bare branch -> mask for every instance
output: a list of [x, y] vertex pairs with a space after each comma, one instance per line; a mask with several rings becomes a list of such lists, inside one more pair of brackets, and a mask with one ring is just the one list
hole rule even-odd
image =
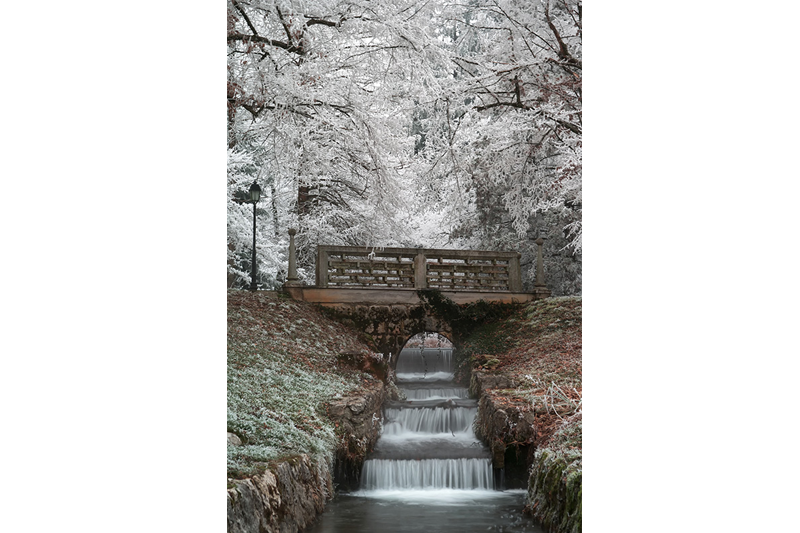
[[562, 126], [572, 131], [578, 135], [582, 135], [582, 131], [580, 127], [567, 121], [556, 119], [555, 121]]
[[323, 19], [315, 18], [310, 18], [306, 20], [306, 26], [321, 25], [337, 28], [341, 25], [340, 24], [346, 20], [344, 16], [337, 22]]
[[248, 26], [254, 35], [258, 35], [258, 33], [248, 16], [238, 3], [236, 0], [230, 0], [239, 13], [243, 16]]
[[227, 37], [227, 42], [241, 41], [246, 43], [255, 42], [265, 43], [285, 50], [289, 52], [296, 53], [300, 55], [304, 54], [302, 48], [296, 46], [285, 42], [267, 38], [257, 35], [248, 35], [236, 32], [234, 33], [229, 33]]
[[532, 108], [525, 105], [519, 102], [514, 101], [510, 102], [501, 102], [499, 101], [494, 103], [483, 106], [477, 106], [474, 108], [478, 111], [482, 111], [498, 107], [512, 107], [521, 109], [526, 110], [531, 110]]
[[558, 31], [550, 18], [549, 9], [549, 2], [545, 9], [545, 16], [549, 27], [559, 45], [559, 49], [558, 54], [559, 58], [571, 64], [581, 67], [581, 62], [576, 59], [572, 56]]
[[291, 44], [294, 41], [292, 37], [291, 32], [289, 28], [279, 7], [277, 5], [275, 8], [281, 23], [284, 29], [288, 40]]

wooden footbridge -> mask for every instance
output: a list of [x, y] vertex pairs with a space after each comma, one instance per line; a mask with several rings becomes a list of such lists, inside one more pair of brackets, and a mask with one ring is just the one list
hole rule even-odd
[[379, 248], [344, 246], [318, 246], [316, 262], [316, 282], [314, 286], [305, 286], [297, 279], [294, 240], [294, 231], [290, 229], [289, 272], [283, 289], [295, 299], [314, 303], [330, 309], [341, 320], [362, 329], [373, 338], [377, 349], [390, 355], [392, 367], [396, 364], [396, 356], [409, 337], [424, 331], [432, 331], [451, 336], [453, 331], [445, 321], [425, 311], [417, 291], [421, 289], [436, 289], [459, 305], [481, 300], [506, 303], [525, 302], [550, 296], [545, 284], [542, 263], [542, 239], [538, 239], [537, 274], [533, 292], [523, 292], [520, 267], [520, 254], [516, 252], [410, 248]]

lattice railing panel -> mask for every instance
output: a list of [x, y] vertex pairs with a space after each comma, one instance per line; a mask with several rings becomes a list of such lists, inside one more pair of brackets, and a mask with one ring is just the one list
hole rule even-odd
[[330, 250], [328, 254], [328, 287], [360, 287], [364, 286], [413, 288], [415, 284], [414, 259], [417, 253], [374, 253], [370, 251], [342, 251]]
[[509, 290], [509, 261], [500, 259], [445, 258], [441, 256], [437, 258], [427, 258], [426, 266], [427, 287], [445, 290], [481, 290], [504, 291]]
[[519, 254], [515, 252], [397, 248], [374, 249], [363, 247], [351, 247], [319, 246], [317, 262], [317, 287], [375, 288], [398, 288], [405, 289], [434, 288], [443, 290], [462, 291], [521, 292], [521, 278], [519, 264]]

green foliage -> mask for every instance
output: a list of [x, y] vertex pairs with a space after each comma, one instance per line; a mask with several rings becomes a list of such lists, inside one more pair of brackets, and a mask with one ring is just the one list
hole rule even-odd
[[471, 357], [475, 355], [487, 355], [504, 353], [513, 347], [513, 332], [506, 323], [500, 322], [492, 322], [476, 327], [466, 339], [464, 339], [461, 345], [461, 355], [465, 358]]
[[482, 299], [468, 304], [459, 305], [435, 289], [419, 289], [417, 293], [426, 309], [430, 312], [448, 321], [453, 331], [453, 340], [455, 348], [456, 379], [468, 379], [469, 370], [472, 366], [471, 357], [476, 354], [490, 354], [501, 353], [509, 349], [512, 341], [509, 326], [512, 322], [506, 320], [522, 307], [520, 303], [488, 302]]
[[567, 296], [563, 297], [555, 297], [537, 301], [526, 309], [525, 316], [528, 320], [529, 327], [541, 332], [549, 330], [563, 329], [581, 325], [582, 319], [582, 299], [578, 296]]
[[482, 299], [468, 304], [459, 305], [442, 294], [438, 289], [420, 289], [416, 291], [424, 306], [428, 311], [448, 321], [453, 330], [454, 340], [457, 344], [474, 330], [489, 323], [507, 318], [521, 307], [519, 303], [488, 302]]
[[457, 304], [452, 300], [443, 295], [440, 290], [432, 289], [417, 289], [417, 294], [421, 300], [425, 308], [432, 310], [439, 316], [449, 321], [456, 331], [454, 322], [461, 316], [461, 310]]
[[576, 450], [565, 451], [547, 448], [536, 451], [534, 462], [529, 481], [526, 507], [532, 510], [535, 518], [548, 530], [560, 533], [580, 533], [582, 514], [582, 465], [581, 452]]
[[300, 450], [313, 456], [330, 458], [335, 444], [334, 429], [320, 406], [339, 391], [356, 386], [355, 379], [350, 383], [338, 376], [322, 374], [269, 359], [266, 353], [242, 367], [229, 367], [228, 382], [228, 431], [240, 435], [245, 445], [228, 447], [228, 465], [231, 473], [252, 474], [254, 463], [267, 461]]
[[570, 420], [563, 424], [554, 434], [552, 439], [548, 445], [549, 448], [561, 451], [568, 454], [574, 450], [580, 450], [582, 447], [582, 419]]

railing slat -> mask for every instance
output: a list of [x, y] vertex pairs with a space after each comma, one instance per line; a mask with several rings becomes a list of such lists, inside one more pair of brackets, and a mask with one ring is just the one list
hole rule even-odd
[[333, 246], [319, 246], [317, 254], [317, 287], [382, 288], [439, 288], [449, 290], [480, 290], [496, 292], [521, 292], [521, 282], [518, 252], [395, 248], [374, 249], [365, 247]]

